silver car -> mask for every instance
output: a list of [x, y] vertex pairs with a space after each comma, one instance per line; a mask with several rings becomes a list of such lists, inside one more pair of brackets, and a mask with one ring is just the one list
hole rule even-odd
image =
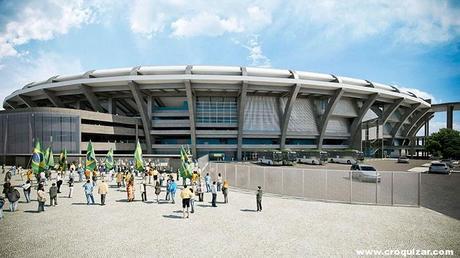
[[399, 157], [397, 163], [409, 163], [409, 159], [407, 157], [403, 156], [401, 157]]
[[381, 180], [381, 176], [376, 170], [373, 166], [361, 164], [354, 164], [351, 166], [352, 174], [352, 178], [357, 179], [360, 181], [376, 182], [380, 182]]
[[438, 162], [434, 162], [430, 165], [429, 169], [429, 173], [439, 173], [448, 174], [450, 173], [450, 169], [448, 165], [445, 163]]

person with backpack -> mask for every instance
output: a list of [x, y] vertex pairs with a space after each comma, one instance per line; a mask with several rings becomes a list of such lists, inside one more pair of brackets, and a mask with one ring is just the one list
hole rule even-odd
[[7, 196], [9, 203], [9, 208], [11, 212], [13, 212], [17, 210], [18, 202], [20, 198], [20, 194], [18, 190], [11, 186], [10, 186], [8, 190], [7, 191]]
[[39, 184], [37, 194], [38, 208], [38, 212], [40, 212], [45, 211], [44, 206], [45, 206], [46, 198], [44, 187], [44, 185], [43, 184]]

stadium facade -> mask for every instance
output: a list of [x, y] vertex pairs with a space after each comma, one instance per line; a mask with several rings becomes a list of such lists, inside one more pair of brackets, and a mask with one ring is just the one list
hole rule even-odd
[[244, 67], [206, 66], [189, 66], [142, 66], [131, 68], [92, 70], [83, 74], [66, 76], [56, 75], [44, 81], [30, 83], [6, 97], [3, 103], [4, 111], [0, 112], [0, 153], [7, 158], [30, 155], [34, 139], [40, 139], [44, 145], [51, 145], [56, 153], [65, 148], [71, 153], [85, 153], [87, 143], [91, 140], [97, 153], [104, 153], [111, 148], [118, 154], [133, 153], [137, 139], [141, 142], [144, 153], [177, 153], [180, 145], [189, 144], [195, 157], [208, 153], [223, 153], [227, 159], [246, 159], [259, 150], [274, 149], [341, 149], [346, 148], [363, 149], [363, 140], [382, 139], [382, 145], [391, 150], [406, 148], [411, 140], [432, 114], [430, 102], [394, 86], [369, 81], [326, 74], [286, 70]]

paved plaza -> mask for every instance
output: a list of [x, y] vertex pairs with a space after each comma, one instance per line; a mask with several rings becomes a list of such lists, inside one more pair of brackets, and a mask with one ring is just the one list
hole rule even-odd
[[[453, 249], [456, 254], [460, 253], [460, 220], [426, 208], [356, 205], [308, 201], [265, 194], [263, 202], [264, 211], [260, 213], [255, 212], [255, 193], [234, 189], [230, 191], [228, 204], [222, 204], [222, 195], [218, 196], [218, 208], [211, 208], [210, 194], [205, 194], [205, 202], [196, 204], [196, 213], [183, 220], [179, 198], [175, 205], [163, 202], [159, 204], [153, 201], [153, 186], [148, 189], [148, 202], [144, 203], [140, 201], [139, 185], [136, 183], [136, 202], [126, 203], [126, 192], [117, 190], [113, 181], [110, 186], [106, 206], [94, 205], [87, 206], [81, 183], [76, 184], [73, 199], [66, 198], [68, 189], [65, 183], [56, 207], [46, 207], [45, 213], [36, 213], [37, 201], [25, 204], [22, 192], [18, 211], [14, 213], [7, 212], [7, 203], [4, 208], [4, 220], [0, 222], [0, 257], [81, 257], [88, 256], [119, 257], [123, 256], [142, 257], [153, 256], [157, 257], [178, 256], [200, 257], [209, 256], [219, 257], [226, 256], [284, 256], [288, 257], [337, 255], [342, 256], [356, 255], [354, 249]], [[12, 184], [21, 184], [20, 176], [14, 176]], [[32, 191], [32, 199], [36, 201], [36, 191]], [[101, 200], [96, 193], [96, 203]], [[164, 199], [163, 191], [160, 199]]]

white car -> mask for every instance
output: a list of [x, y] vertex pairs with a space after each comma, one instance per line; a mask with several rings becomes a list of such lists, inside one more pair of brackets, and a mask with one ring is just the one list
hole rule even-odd
[[381, 181], [381, 176], [376, 170], [373, 166], [360, 164], [353, 164], [350, 169], [352, 170], [352, 178], [357, 179], [360, 181], [379, 182]]
[[315, 157], [306, 157], [304, 156], [303, 158], [299, 158], [297, 159], [297, 163], [307, 164], [318, 165], [322, 165], [323, 163], [319, 158]]
[[434, 162], [430, 165], [429, 169], [429, 173], [438, 173], [449, 174], [450, 172], [450, 167], [445, 163], [438, 162]]
[[357, 164], [357, 160], [351, 157], [340, 157], [338, 156], [334, 158], [330, 158], [330, 162], [332, 163], [347, 164]]

